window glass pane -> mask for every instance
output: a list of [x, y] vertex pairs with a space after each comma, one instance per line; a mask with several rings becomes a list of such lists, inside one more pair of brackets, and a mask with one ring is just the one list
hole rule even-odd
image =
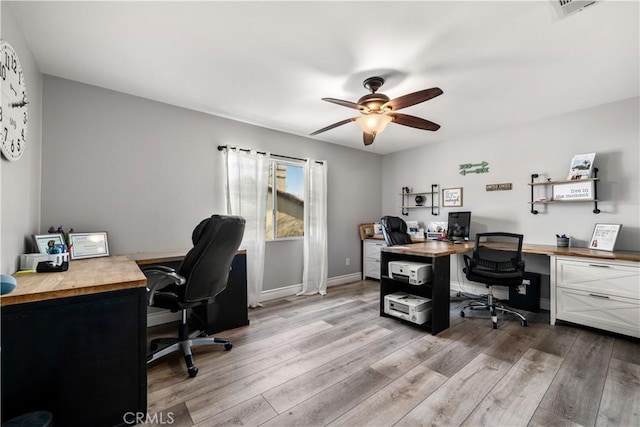
[[303, 236], [304, 226], [303, 220], [304, 210], [304, 175], [302, 166], [295, 165], [284, 163], [275, 162], [275, 175], [276, 197], [275, 203], [276, 209], [276, 238]]
[[[302, 237], [304, 232], [304, 166], [287, 162], [281, 162], [273, 160], [270, 165], [269, 172], [269, 182], [268, 186], [265, 239], [270, 240], [281, 238]], [[274, 198], [274, 186], [276, 196]]]

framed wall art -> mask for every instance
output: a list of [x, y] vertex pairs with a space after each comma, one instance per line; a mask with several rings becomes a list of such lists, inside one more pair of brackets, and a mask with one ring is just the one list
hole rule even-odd
[[463, 206], [463, 187], [457, 187], [455, 188], [444, 188], [442, 191], [442, 207], [459, 207]]

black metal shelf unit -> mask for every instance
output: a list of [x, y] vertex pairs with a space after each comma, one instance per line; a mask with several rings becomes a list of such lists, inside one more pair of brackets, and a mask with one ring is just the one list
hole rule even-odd
[[[438, 184], [431, 184], [431, 190], [423, 192], [412, 192], [409, 187], [402, 187], [402, 192], [401, 194], [402, 198], [401, 213], [405, 216], [409, 215], [408, 209], [423, 208], [431, 208], [431, 215], [436, 216], [439, 214], [438, 195], [439, 197]], [[411, 196], [430, 196], [431, 201], [430, 205], [422, 205], [417, 203], [413, 205], [409, 203]]]
[[[598, 197], [597, 186], [599, 179], [597, 176], [599, 169], [594, 167], [593, 170], [593, 178], [583, 179], [578, 181], [568, 180], [550, 181], [552, 180], [536, 182], [536, 179], [539, 178], [539, 174], [531, 174], [531, 182], [527, 184], [531, 187], [530, 213], [536, 215], [540, 212], [535, 207], [536, 204], [544, 205], [548, 204], [579, 203], [593, 203], [594, 205], [593, 213], [598, 215], [601, 211], [598, 207]], [[593, 198], [586, 200], [534, 200], [534, 188], [537, 186], [548, 186], [568, 184], [574, 184], [578, 182], [593, 182]]]

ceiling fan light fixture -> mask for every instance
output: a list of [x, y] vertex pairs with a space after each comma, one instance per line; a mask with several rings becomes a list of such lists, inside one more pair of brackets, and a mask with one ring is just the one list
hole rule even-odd
[[383, 131], [386, 127], [393, 119], [386, 114], [376, 113], [372, 113], [362, 116], [356, 119], [357, 124], [362, 128], [363, 132], [375, 135]]

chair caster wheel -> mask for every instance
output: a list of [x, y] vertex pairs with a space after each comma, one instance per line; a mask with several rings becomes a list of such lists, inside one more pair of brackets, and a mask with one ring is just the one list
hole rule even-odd
[[462, 309], [460, 312], [460, 317], [464, 318], [465, 317], [465, 313]]
[[522, 322], [521, 320], [521, 323], [523, 327], [527, 327], [528, 325], [527, 320], [523, 320]]
[[225, 351], [228, 351], [232, 349], [233, 345], [230, 343], [224, 345]]
[[192, 378], [196, 376], [198, 372], [198, 368], [194, 366], [195, 367], [192, 367], [188, 368], [188, 376]]
[[492, 322], [492, 325], [493, 329], [498, 329], [498, 324], [496, 322]]

